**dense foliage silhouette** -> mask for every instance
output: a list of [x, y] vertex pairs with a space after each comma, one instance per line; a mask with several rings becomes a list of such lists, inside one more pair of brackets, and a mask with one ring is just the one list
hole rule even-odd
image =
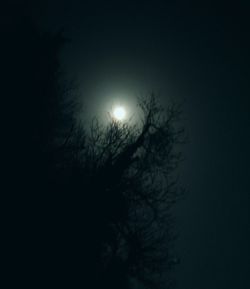
[[30, 21], [19, 22], [18, 30], [22, 39], [15, 63], [18, 67], [18, 74], [13, 75], [16, 85], [9, 88], [16, 105], [10, 125], [11, 129], [8, 164], [8, 193], [13, 194], [12, 203], [15, 213], [12, 217], [12, 228], [15, 233], [11, 241], [15, 264], [18, 274], [13, 279], [17, 278], [19, 284], [29, 288], [59, 287], [72, 288], [132, 288], [139, 286], [150, 288], [160, 288], [162, 279], [165, 287], [171, 284], [168, 272], [176, 260], [171, 251], [171, 246], [174, 235], [171, 209], [179, 195], [178, 184], [175, 171], [181, 158], [178, 146], [183, 141], [183, 130], [177, 127], [181, 109], [173, 103], [165, 110], [159, 105], [154, 95], [141, 99], [138, 104], [138, 111], [143, 119], [137, 124], [119, 122], [111, 118], [105, 127], [97, 119], [93, 120], [90, 129], [83, 124], [79, 124], [71, 115], [73, 105], [65, 100], [65, 84], [59, 84], [60, 75], [59, 54], [64, 41], [60, 35], [40, 34]]
[[171, 209], [181, 193], [178, 187], [175, 171], [181, 159], [181, 155], [177, 146], [183, 142], [184, 132], [177, 124], [181, 112], [178, 105], [172, 104], [164, 112], [154, 95], [140, 100], [137, 113], [141, 112], [142, 122], [134, 125], [129, 122], [122, 123], [111, 118], [108, 125], [101, 125], [97, 119], [93, 120], [89, 133], [81, 126], [74, 130], [64, 149], [72, 155], [69, 159], [74, 160], [72, 167], [78, 171], [81, 184], [76, 185], [85, 189], [85, 193], [78, 195], [84, 199], [78, 203], [86, 204], [87, 219], [90, 211], [95, 207], [95, 213], [91, 220], [96, 230], [93, 237], [99, 241], [99, 255], [96, 262], [101, 265], [99, 275], [102, 285], [108, 288], [115, 288], [123, 286], [127, 288], [133, 287], [133, 284], [140, 284], [147, 288], [156, 288], [162, 285], [161, 280], [165, 286], [172, 284], [167, 272], [177, 260], [170, 250], [174, 235], [172, 223]]

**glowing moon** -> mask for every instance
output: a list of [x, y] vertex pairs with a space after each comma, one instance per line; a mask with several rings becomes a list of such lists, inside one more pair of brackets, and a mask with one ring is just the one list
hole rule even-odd
[[120, 106], [116, 107], [115, 107], [113, 111], [113, 114], [114, 118], [120, 121], [124, 120], [126, 116], [126, 111], [124, 107]]

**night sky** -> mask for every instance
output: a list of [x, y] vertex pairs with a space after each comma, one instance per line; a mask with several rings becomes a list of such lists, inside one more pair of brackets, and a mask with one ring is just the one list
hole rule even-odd
[[249, 21], [250, 5], [248, 1], [161, 1], [113, 1], [57, 1], [35, 1], [30, 6], [31, 15], [35, 21], [44, 31], [55, 32], [62, 28], [69, 41], [62, 52], [61, 59], [64, 72], [71, 78], [76, 79], [80, 87], [79, 99], [85, 110], [92, 114], [100, 114], [111, 103], [120, 102], [133, 110], [136, 95], [156, 92], [165, 106], [170, 98], [183, 103], [183, 122], [188, 134], [188, 142], [184, 148], [185, 161], [182, 165], [181, 181], [188, 191], [176, 209], [176, 224], [179, 237], [175, 248], [182, 261], [176, 268], [177, 289], [207, 289], [250, 288], [249, 270], [250, 266], [250, 218], [249, 214], [250, 204], [250, 188], [249, 149], [250, 145], [249, 80]]

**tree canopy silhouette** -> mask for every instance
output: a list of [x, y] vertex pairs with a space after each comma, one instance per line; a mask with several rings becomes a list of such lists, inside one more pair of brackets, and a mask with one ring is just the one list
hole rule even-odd
[[116, 121], [111, 117], [107, 125], [102, 125], [97, 118], [93, 119], [90, 128], [78, 123], [68, 113], [72, 108], [72, 103], [65, 102], [65, 85], [59, 85], [60, 66], [58, 57], [63, 41], [61, 36], [41, 35], [28, 20], [18, 26], [22, 36], [22, 44], [16, 57], [20, 73], [13, 76], [16, 84], [10, 90], [13, 100], [18, 96], [11, 123], [8, 160], [8, 188], [17, 193], [13, 201], [15, 209], [14, 225], [17, 229], [12, 248], [16, 251], [21, 277], [26, 287], [55, 287], [64, 286], [72, 288], [131, 288], [138, 286], [155, 289], [162, 284], [172, 284], [167, 272], [175, 262], [171, 247], [174, 236], [171, 208], [178, 198], [179, 193], [176, 169], [181, 159], [179, 145], [183, 140], [183, 129], [179, 127], [178, 122], [181, 113], [179, 105], [171, 103], [165, 111], [158, 103], [157, 99], [154, 95], [140, 99], [137, 107], [141, 114], [141, 122], [136, 124]]
[[[173, 103], [165, 110], [159, 105], [155, 96], [151, 94], [151, 97], [140, 100], [138, 109], [142, 114], [142, 120], [140, 124], [123, 123], [111, 118], [108, 125], [102, 125], [96, 118], [92, 120], [90, 131], [80, 125], [72, 129], [62, 146], [60, 152], [65, 157], [59, 157], [58, 161], [64, 161], [58, 166], [65, 170], [65, 160], [67, 160], [67, 167], [72, 173], [68, 175], [69, 188], [76, 188], [74, 192], [78, 210], [83, 212], [77, 222], [79, 229], [91, 227], [87, 230], [83, 229], [83, 235], [86, 242], [86, 235], [97, 242], [93, 249], [93, 240], [90, 247], [97, 253], [94, 266], [101, 284], [107, 288], [129, 288], [134, 283], [141, 284], [147, 288], [155, 288], [162, 283], [160, 279], [164, 279], [164, 285], [169, 282], [167, 272], [176, 261], [170, 249], [173, 237], [171, 208], [178, 198], [180, 193], [175, 171], [181, 159], [181, 154], [177, 146], [183, 142], [184, 130], [177, 125], [181, 112], [180, 107]], [[73, 192], [69, 190], [66, 194]], [[76, 208], [73, 203], [72, 208]]]

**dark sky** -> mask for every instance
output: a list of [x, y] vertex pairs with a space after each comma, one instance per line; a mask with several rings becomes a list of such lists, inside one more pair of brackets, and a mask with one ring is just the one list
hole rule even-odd
[[250, 266], [250, 220], [249, 215], [250, 203], [250, 188], [249, 149], [250, 145], [249, 80], [249, 24], [250, 2], [236, 1], [135, 1], [130, 3], [126, 1], [58, 1], [37, 1], [31, 5], [34, 19], [46, 30], [53, 31], [64, 27], [65, 33], [72, 41], [65, 47], [62, 57], [62, 62], [67, 72], [72, 76], [76, 76], [82, 88], [82, 99], [93, 113], [98, 112], [108, 102], [116, 98], [131, 106], [136, 94], [154, 91], [160, 94], [162, 101], [167, 104], [168, 97], [184, 102], [185, 125], [189, 135], [189, 142], [185, 148], [186, 160], [183, 165], [182, 181], [189, 191], [177, 208], [177, 229], [180, 235], [176, 246], [182, 262], [176, 270], [178, 289], [209, 289], [250, 288], [249, 270]]

